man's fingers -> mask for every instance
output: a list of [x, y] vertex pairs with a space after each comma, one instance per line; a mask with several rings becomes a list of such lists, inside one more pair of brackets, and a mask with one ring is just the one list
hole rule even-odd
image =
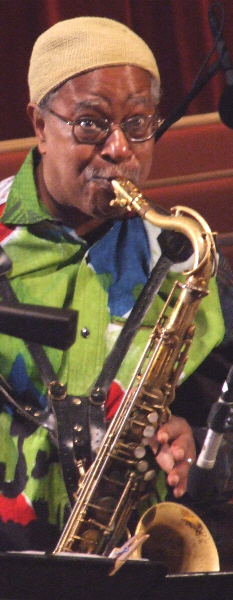
[[156, 455], [156, 460], [158, 464], [161, 468], [163, 470], [167, 473], [170, 473], [174, 466], [174, 458], [169, 445], [167, 444], [163, 444], [157, 456]]
[[189, 468], [196, 458], [196, 449], [191, 427], [188, 424], [183, 418], [172, 416], [168, 422], [161, 426], [156, 435], [150, 440], [150, 444], [155, 454], [156, 460], [161, 469], [167, 474], [167, 482], [173, 489], [174, 496], [178, 498], [182, 496], [186, 491]]
[[161, 426], [157, 433], [158, 441], [162, 443], [170, 442], [176, 439], [183, 434], [192, 435], [192, 431], [186, 420], [180, 417], [172, 416], [165, 424]]

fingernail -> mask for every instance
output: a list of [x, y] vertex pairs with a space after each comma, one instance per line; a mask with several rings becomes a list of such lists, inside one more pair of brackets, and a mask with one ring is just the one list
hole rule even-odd
[[185, 489], [180, 489], [180, 487], [177, 491], [177, 489], [173, 492], [175, 497], [178, 498], [180, 498], [185, 493]]
[[178, 475], [174, 475], [170, 477], [169, 478], [169, 485], [173, 486], [171, 487], [178, 485], [179, 481], [179, 479]]
[[180, 462], [180, 461], [184, 460], [184, 451], [181, 449], [179, 449], [176, 453], [176, 454], [175, 458], [176, 462]]
[[167, 443], [169, 438], [168, 434], [165, 432], [158, 432], [158, 438], [160, 443]]

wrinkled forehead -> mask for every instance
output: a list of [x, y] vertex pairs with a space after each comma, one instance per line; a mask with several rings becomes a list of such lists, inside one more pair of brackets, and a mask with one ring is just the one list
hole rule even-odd
[[75, 109], [75, 105], [82, 109], [98, 106], [100, 103], [110, 107], [116, 104], [124, 104], [139, 105], [151, 107], [151, 104], [158, 105], [160, 90], [158, 80], [152, 77], [150, 73], [143, 69], [129, 65], [119, 65], [121, 66], [107, 67], [92, 70], [86, 73], [71, 78], [45, 97], [39, 106], [43, 107], [56, 100], [61, 101], [67, 105], [71, 104]]

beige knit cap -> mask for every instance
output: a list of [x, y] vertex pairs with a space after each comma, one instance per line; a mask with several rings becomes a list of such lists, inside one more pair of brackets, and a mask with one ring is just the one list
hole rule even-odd
[[43, 33], [36, 41], [32, 52], [29, 69], [28, 80], [30, 95], [30, 100], [38, 104], [43, 98], [48, 93], [69, 79], [84, 72], [105, 66], [132, 65], [140, 67], [146, 70], [160, 81], [158, 68], [153, 54], [145, 42], [129, 28], [121, 23], [111, 19], [96, 17], [78, 17], [59, 22]]

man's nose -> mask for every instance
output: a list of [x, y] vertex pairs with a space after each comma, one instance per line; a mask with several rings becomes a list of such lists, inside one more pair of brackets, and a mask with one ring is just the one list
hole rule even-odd
[[108, 160], [106, 161], [117, 163], [129, 159], [132, 154], [131, 146], [121, 129], [117, 126], [113, 126], [112, 130], [105, 141], [100, 153], [103, 159]]

